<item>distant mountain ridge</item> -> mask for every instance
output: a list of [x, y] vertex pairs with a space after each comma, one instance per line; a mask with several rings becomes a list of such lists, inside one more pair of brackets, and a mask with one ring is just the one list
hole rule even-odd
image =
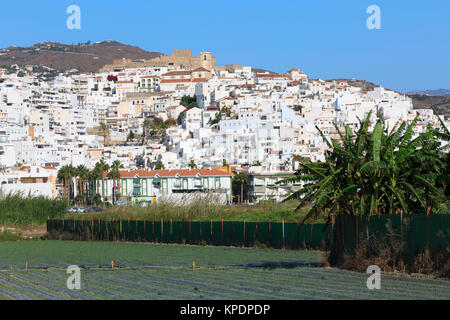
[[410, 95], [421, 95], [438, 96], [443, 96], [448, 95], [450, 94], [450, 90], [446, 89], [437, 89], [433, 90], [415, 91], [408, 92], [407, 94]]
[[49, 42], [39, 43], [29, 47], [11, 47], [4, 49], [0, 49], [0, 66], [10, 66], [16, 64], [21, 66], [30, 65], [40, 65], [49, 67], [59, 71], [66, 71], [76, 69], [80, 72], [96, 72], [106, 65], [113, 63], [114, 60], [125, 58], [126, 59], [151, 59], [163, 55], [161, 52], [149, 52], [139, 48], [114, 41], [105, 41], [101, 42], [96, 42], [92, 44], [89, 42], [82, 44], [63, 44], [55, 42]]

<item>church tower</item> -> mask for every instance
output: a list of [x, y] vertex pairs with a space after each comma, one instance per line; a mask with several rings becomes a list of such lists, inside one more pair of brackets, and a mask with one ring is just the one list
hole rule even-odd
[[202, 67], [210, 71], [212, 70], [215, 65], [214, 57], [212, 57], [212, 53], [210, 52], [201, 52], [200, 55], [201, 67]]

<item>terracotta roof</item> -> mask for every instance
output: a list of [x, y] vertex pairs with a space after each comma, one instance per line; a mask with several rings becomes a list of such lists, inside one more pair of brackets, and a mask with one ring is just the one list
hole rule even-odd
[[210, 72], [210, 71], [202, 67], [200, 67], [196, 69], [191, 72], [200, 72], [201, 71], [202, 72], [207, 71], [205, 72]]
[[[137, 175], [140, 177], [155, 177], [157, 174], [161, 177], [174, 177], [178, 174], [181, 177], [192, 177], [198, 174], [202, 176], [232, 176], [232, 174], [222, 171], [214, 169], [211, 170], [207, 169], [191, 169], [193, 170], [185, 169], [175, 169], [171, 170], [137, 170], [123, 171], [119, 171], [121, 178], [131, 178]], [[104, 174], [107, 176], [107, 173]]]
[[268, 74], [256, 74], [256, 77], [261, 78], [285, 78], [289, 79], [291, 78], [287, 75], [283, 74], [270, 73], [266, 73]]
[[191, 80], [193, 81], [191, 82], [205, 82], [209, 80], [205, 78], [195, 78]]
[[163, 79], [162, 78], [161, 83], [170, 83], [187, 82], [191, 82], [191, 79]]
[[166, 73], [161, 76], [181, 75], [191, 75], [191, 72], [193, 71], [173, 71]]
[[49, 170], [56, 170], [56, 168], [52, 166], [43, 166], [42, 168]]

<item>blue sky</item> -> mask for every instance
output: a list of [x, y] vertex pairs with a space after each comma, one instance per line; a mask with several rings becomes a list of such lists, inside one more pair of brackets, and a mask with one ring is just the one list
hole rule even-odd
[[[209, 0], [89, 0], [55, 0], [17, 1], [3, 1], [0, 13], [0, 47], [4, 48], [12, 45], [27, 46], [37, 42], [52, 41], [71, 43], [91, 41], [114, 40], [140, 47], [147, 50], [169, 53], [176, 48], [191, 48], [196, 56], [201, 51], [213, 51], [218, 65], [234, 63], [264, 68], [283, 73], [292, 67], [300, 68], [314, 78], [356, 78], [371, 81], [391, 89], [400, 90], [450, 88], [450, 0], [385, 0], [349, 0], [345, 1], [327, 0], [304, 1], [300, 0], [229, 0], [225, 1]], [[81, 30], [69, 30], [66, 26], [67, 17], [66, 8], [73, 3], [81, 8]], [[374, 4], [381, 8], [381, 30], [370, 30], [366, 27], [367, 7]]]

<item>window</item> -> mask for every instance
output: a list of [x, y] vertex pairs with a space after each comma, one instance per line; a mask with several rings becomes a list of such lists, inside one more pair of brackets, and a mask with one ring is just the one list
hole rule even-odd
[[140, 196], [141, 194], [141, 179], [138, 177], [137, 177], [133, 179], [133, 196]]
[[161, 179], [159, 178], [154, 178], [152, 182], [152, 183], [154, 187], [159, 189], [160, 187], [161, 189]]
[[194, 187], [202, 187], [202, 178], [200, 177], [196, 177], [194, 180]]

